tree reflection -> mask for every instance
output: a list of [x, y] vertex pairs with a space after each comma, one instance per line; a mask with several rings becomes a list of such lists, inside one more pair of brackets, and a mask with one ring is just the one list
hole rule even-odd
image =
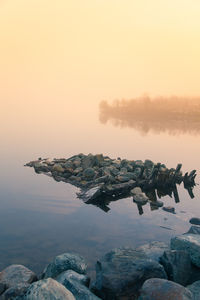
[[124, 99], [120, 100], [115, 100], [111, 105], [106, 101], [102, 101], [99, 106], [99, 112], [100, 110], [99, 118], [101, 123], [105, 124], [109, 121], [115, 126], [123, 128], [128, 127], [133, 128], [139, 131], [143, 134], [147, 134], [150, 130], [156, 133], [166, 132], [173, 135], [188, 133], [193, 134], [200, 134], [200, 98], [198, 98], [160, 97], [152, 99], [149, 97], [143, 97], [127, 100]]

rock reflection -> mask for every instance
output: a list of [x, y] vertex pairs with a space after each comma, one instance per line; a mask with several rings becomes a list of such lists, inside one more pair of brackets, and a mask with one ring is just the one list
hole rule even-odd
[[169, 97], [171, 98], [163, 97], [156, 98], [143, 97], [127, 100], [115, 100], [111, 105], [106, 101], [102, 101], [99, 106], [100, 113], [99, 118], [101, 123], [105, 124], [109, 121], [115, 126], [123, 128], [129, 127], [137, 130], [143, 134], [147, 134], [150, 130], [156, 133], [166, 132], [171, 135], [175, 135], [187, 133], [194, 134], [200, 134], [200, 98], [189, 98]]
[[[168, 196], [173, 199], [174, 199], [174, 204], [178, 203], [180, 202], [179, 193], [178, 195], [177, 185], [172, 186], [174, 187], [167, 187], [166, 189], [162, 188], [156, 189], [151, 189], [143, 190], [148, 199], [148, 201], [144, 204], [142, 204], [136, 203], [133, 198], [133, 202], [137, 207], [139, 215], [143, 215], [144, 213], [144, 206], [149, 206], [151, 211], [162, 209], [170, 213], [175, 213], [175, 211], [174, 207], [165, 207], [163, 202], [160, 199], [166, 196]], [[116, 201], [130, 197], [130, 194], [127, 194], [127, 197], [123, 195], [122, 197], [117, 197], [114, 199], [110, 196], [111, 197], [107, 196], [97, 198], [95, 201], [89, 202], [84, 202], [87, 204], [91, 204], [96, 206], [103, 210], [103, 211], [107, 213], [110, 209], [109, 205], [113, 202]], [[194, 198], [193, 190], [194, 186], [186, 187], [185, 185], [185, 188], [188, 192], [191, 199]]]

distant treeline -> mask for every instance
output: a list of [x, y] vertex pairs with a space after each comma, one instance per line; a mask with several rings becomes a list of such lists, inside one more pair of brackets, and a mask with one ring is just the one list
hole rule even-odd
[[160, 97], [152, 99], [148, 97], [142, 97], [128, 100], [123, 99], [121, 100], [115, 100], [111, 105], [106, 101], [102, 101], [99, 106], [100, 112], [100, 121], [104, 124], [110, 120], [113, 125], [123, 127], [130, 127], [145, 133], [149, 132], [151, 130], [158, 133], [161, 132], [167, 132], [171, 134], [187, 133], [200, 134], [200, 98], [191, 98], [169, 97], [171, 98], [164, 97]]

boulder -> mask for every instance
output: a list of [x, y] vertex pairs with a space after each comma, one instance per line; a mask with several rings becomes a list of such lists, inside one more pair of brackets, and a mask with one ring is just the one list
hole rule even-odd
[[51, 277], [54, 278], [58, 276], [61, 273], [68, 270], [72, 270], [76, 272], [81, 274], [85, 274], [86, 272], [87, 266], [84, 260], [80, 255], [72, 253], [65, 253], [55, 257], [55, 258], [45, 269], [43, 272], [42, 277], [43, 278], [47, 278]]
[[69, 279], [65, 278], [65, 279], [62, 283], [74, 296], [76, 299], [81, 300], [100, 300], [100, 298], [99, 298], [90, 291], [86, 286], [82, 284], [78, 281], [73, 279], [67, 278]]
[[0, 282], [0, 295], [5, 291], [7, 287], [5, 283]]
[[22, 265], [10, 265], [10, 266], [3, 270], [0, 274], [0, 282], [6, 285], [7, 287], [8, 288], [16, 286], [18, 284], [25, 284], [29, 283], [29, 284], [37, 280], [37, 278], [36, 274], [24, 266]]
[[29, 288], [30, 284], [24, 283], [20, 283], [22, 284], [16, 284], [18, 285], [9, 288], [1, 295], [0, 299], [3, 300], [13, 300], [17, 298], [15, 297], [19, 297], [24, 295], [28, 288]]
[[157, 241], [152, 241], [152, 242], [145, 244], [137, 248], [138, 251], [143, 251], [148, 258], [159, 262], [160, 257], [163, 255], [164, 251], [170, 250], [169, 249], [169, 245], [163, 242]]
[[117, 299], [120, 297], [130, 297], [138, 294], [140, 288], [145, 280], [154, 277], [163, 278], [167, 278], [166, 274], [163, 267], [159, 263], [148, 258], [143, 252], [136, 249], [130, 248], [117, 248], [106, 254], [101, 260], [97, 262], [96, 267], [96, 281], [93, 285], [92, 290], [98, 296], [103, 299]]
[[193, 300], [193, 298], [192, 294], [189, 289], [186, 288], [174, 282], [163, 279], [156, 278], [152, 278], [152, 279], [147, 280], [143, 285], [141, 290], [139, 299], [137, 300]]
[[200, 235], [194, 234], [185, 234], [172, 238], [171, 241], [171, 249], [174, 250], [183, 250], [188, 251], [189, 254], [192, 262], [195, 266], [200, 267]]
[[30, 285], [30, 286], [26, 292], [22, 299], [25, 300], [75, 300], [75, 298], [72, 293], [68, 290], [61, 284], [55, 280], [54, 280], [50, 278], [42, 280], [41, 280], [34, 283]]
[[191, 276], [192, 270], [192, 266], [189, 253], [183, 250], [167, 250], [169, 251], [165, 251], [163, 255], [160, 259], [160, 263], [163, 265], [168, 276], [168, 279], [184, 286], [188, 283]]
[[200, 298], [200, 280], [198, 281], [197, 281], [192, 284], [188, 286], [187, 285], [187, 289], [189, 289], [193, 295], [193, 300], [199, 300]]
[[200, 218], [194, 218], [196, 217], [192, 218], [188, 221], [192, 224], [195, 225], [200, 225]]
[[194, 226], [192, 225], [187, 233], [196, 234], [200, 234], [200, 227], [196, 226]]
[[55, 279], [62, 284], [65, 285], [64, 282], [67, 280], [74, 280], [80, 283], [81, 284], [86, 286], [89, 287], [90, 279], [87, 275], [80, 274], [72, 270], [68, 270], [68, 271], [63, 272], [56, 277]]

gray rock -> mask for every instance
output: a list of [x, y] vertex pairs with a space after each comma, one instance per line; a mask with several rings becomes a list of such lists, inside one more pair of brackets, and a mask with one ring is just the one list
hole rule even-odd
[[82, 159], [82, 165], [81, 165], [84, 169], [91, 168], [93, 167], [96, 161], [96, 158], [90, 155], [86, 156]]
[[200, 234], [200, 227], [196, 226], [194, 226], [192, 225], [187, 233], [196, 234]]
[[178, 284], [171, 281], [165, 280], [163, 279], [153, 278], [146, 281], [145, 282], [142, 287], [139, 299], [137, 300], [193, 300], [193, 298], [192, 294], [189, 289], [186, 288]]
[[84, 202], [89, 202], [97, 198], [101, 193], [101, 186], [97, 186], [95, 187], [94, 187], [84, 192], [78, 194], [79, 198], [80, 196]]
[[29, 288], [30, 284], [23, 283], [21, 284], [17, 284], [16, 286], [8, 288], [1, 296], [0, 299], [3, 300], [13, 300], [17, 298], [15, 297], [22, 296], [23, 296], [27, 290]]
[[32, 284], [31, 285], [26, 292], [23, 298], [21, 299], [26, 300], [75, 300], [75, 298], [70, 291], [66, 289], [63, 285], [56, 281], [50, 278], [38, 281]]
[[170, 206], [165, 207], [161, 208], [165, 211], [170, 213], [175, 214], [175, 208]]
[[134, 195], [133, 198], [133, 202], [134, 202], [140, 205], [145, 205], [148, 201], [149, 200], [147, 196], [146, 197], [145, 193], [139, 193], [141, 194]]
[[150, 278], [154, 277], [163, 278], [168, 278], [163, 268], [158, 262], [148, 259], [146, 255], [141, 251], [135, 249], [129, 248], [118, 248], [106, 254], [101, 260], [97, 262], [96, 267], [96, 281], [92, 289], [96, 295], [103, 299], [117, 299], [120, 297], [130, 297], [134, 295], [137, 295], [140, 288], [144, 281]]
[[194, 225], [200, 225], [200, 218], [191, 218], [189, 222]]
[[83, 176], [85, 180], [92, 180], [94, 177], [96, 173], [95, 172], [93, 168], [88, 168], [83, 171]]
[[181, 250], [167, 250], [169, 251], [165, 251], [163, 255], [160, 259], [160, 263], [163, 265], [168, 276], [168, 279], [184, 286], [188, 283], [191, 276], [192, 270], [192, 266], [189, 253], [185, 251]]
[[7, 287], [5, 286], [7, 285], [1, 282], [0, 283], [0, 295], [5, 291]]
[[142, 193], [142, 191], [140, 187], [136, 187], [130, 191], [130, 194], [134, 196], [134, 195], [138, 195]]
[[55, 258], [45, 269], [42, 275], [42, 278], [47, 278], [51, 277], [54, 278], [58, 276], [61, 273], [68, 270], [72, 270], [76, 272], [81, 274], [85, 274], [86, 272], [87, 266], [84, 260], [80, 255], [72, 253], [65, 253], [55, 257]]
[[199, 300], [200, 298], [200, 280], [198, 281], [197, 281], [192, 284], [188, 286], [187, 285], [187, 289], [189, 289], [193, 295], [193, 300]]
[[62, 284], [72, 293], [77, 300], [99, 300], [99, 298], [90, 291], [86, 286], [82, 284], [78, 281], [71, 279], [67, 278], [69, 279], [65, 279]]
[[158, 208], [163, 206], [164, 203], [162, 201], [158, 200], [156, 201], [150, 201], [150, 206], [153, 207], [158, 207]]
[[37, 280], [36, 274], [24, 266], [22, 265], [10, 265], [10, 266], [3, 270], [0, 274], [0, 282], [5, 283], [8, 288], [16, 286], [18, 284], [22, 284], [31, 283]]
[[150, 259], [155, 260], [159, 262], [160, 257], [163, 255], [164, 251], [170, 250], [169, 249], [169, 245], [163, 242], [156, 241], [152, 241], [152, 242], [145, 244], [137, 248], [138, 251], [140, 251], [144, 252], [146, 256]]
[[52, 172], [55, 172], [62, 173], [66, 170], [60, 165], [62, 164], [54, 164], [54, 166], [52, 168]]
[[62, 284], [65, 285], [64, 282], [67, 280], [74, 280], [87, 287], [89, 287], [90, 279], [87, 275], [80, 274], [72, 270], [68, 270], [68, 271], [63, 272], [56, 277], [55, 279]]
[[43, 163], [38, 162], [34, 164], [34, 168], [36, 172], [49, 172], [50, 170], [50, 169], [47, 165]]
[[192, 262], [195, 266], [200, 267], [200, 235], [194, 234], [183, 234], [185, 235], [178, 236], [171, 239], [171, 249], [174, 250], [184, 250], [188, 252], [190, 256]]

